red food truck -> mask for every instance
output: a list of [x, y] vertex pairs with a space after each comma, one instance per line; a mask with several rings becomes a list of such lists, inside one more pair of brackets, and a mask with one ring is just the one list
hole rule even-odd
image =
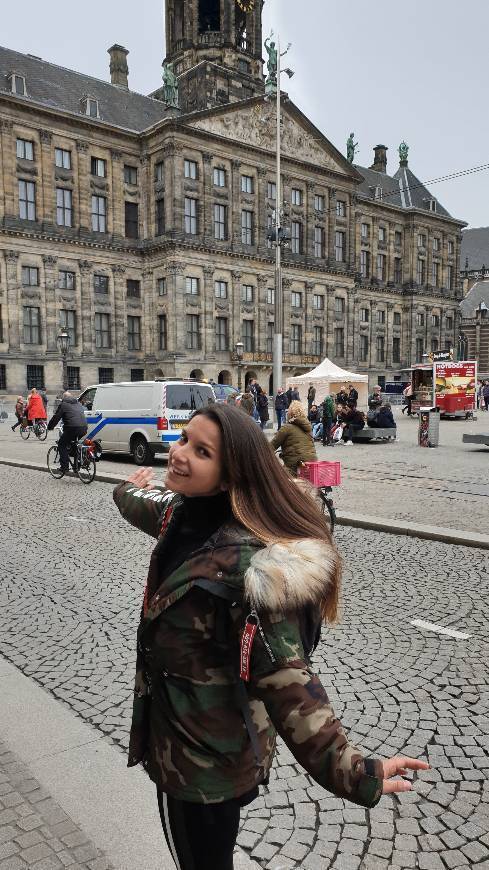
[[475, 408], [475, 398], [477, 378], [477, 362], [472, 360], [455, 362], [451, 360], [435, 360], [431, 363], [414, 365], [411, 370], [412, 376], [412, 394], [411, 411], [418, 414], [420, 407], [436, 407], [440, 409], [440, 416], [470, 418]]

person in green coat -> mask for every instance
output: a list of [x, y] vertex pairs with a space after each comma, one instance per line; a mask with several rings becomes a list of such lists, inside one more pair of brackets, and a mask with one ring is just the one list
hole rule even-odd
[[312, 428], [301, 402], [295, 400], [290, 403], [287, 413], [287, 423], [276, 434], [270, 443], [275, 451], [281, 448], [281, 457], [285, 466], [293, 476], [297, 476], [298, 464], [309, 461], [317, 461], [317, 456], [312, 435]]

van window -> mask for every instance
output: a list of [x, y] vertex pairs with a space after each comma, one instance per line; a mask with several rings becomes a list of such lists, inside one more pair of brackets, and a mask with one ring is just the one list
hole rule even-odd
[[193, 385], [191, 389], [192, 389], [195, 401], [195, 411], [201, 408], [207, 406], [215, 401], [212, 389], [206, 386]]
[[166, 408], [178, 411], [194, 411], [206, 406], [214, 402], [214, 397], [211, 388], [204, 385], [200, 386], [196, 385], [167, 385], [166, 390]]
[[88, 411], [92, 410], [93, 403], [96, 391], [96, 387], [88, 389], [79, 397], [79, 401]]

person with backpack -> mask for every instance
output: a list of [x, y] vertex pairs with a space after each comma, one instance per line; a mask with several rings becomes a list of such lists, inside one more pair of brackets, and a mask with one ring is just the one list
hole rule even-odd
[[135, 689], [128, 766], [141, 763], [156, 786], [161, 821], [176, 866], [183, 870], [231, 870], [241, 808], [257, 798], [259, 785], [267, 783], [274, 755], [277, 730], [300, 765], [324, 788], [363, 807], [376, 806], [382, 794], [411, 790], [411, 782], [393, 777], [429, 767], [424, 761], [400, 756], [383, 761], [367, 757], [350, 743], [310, 662], [322, 621], [336, 622], [342, 565], [325, 519], [314, 499], [294, 482], [275, 457], [262, 431], [238, 409], [218, 403], [197, 410], [170, 451], [165, 490], [152, 488], [153, 469], [140, 469], [114, 490], [114, 500], [122, 516], [132, 525], [157, 539], [151, 558], [138, 633]]
[[324, 399], [322, 405], [322, 445], [327, 446], [331, 445], [331, 431], [335, 414], [335, 405], [331, 395], [327, 395]]

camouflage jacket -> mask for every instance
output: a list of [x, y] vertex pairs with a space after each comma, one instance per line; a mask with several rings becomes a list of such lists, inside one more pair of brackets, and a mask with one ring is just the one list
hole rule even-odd
[[[316, 606], [337, 558], [333, 549], [318, 541], [298, 541], [266, 547], [235, 521], [225, 524], [161, 583], [158, 577], [158, 552], [164, 537], [177, 529], [181, 497], [159, 490], [140, 490], [126, 482], [116, 487], [113, 497], [123, 517], [137, 528], [159, 539], [151, 558], [143, 610], [137, 636], [137, 663], [128, 766], [142, 763], [152, 780], [164, 791], [178, 799], [208, 804], [242, 796], [266, 779], [273, 760], [277, 731], [304, 769], [325, 789], [366, 807], [375, 806], [382, 792], [382, 763], [363, 757], [347, 738], [322, 685], [307, 662], [301, 639], [301, 622], [309, 606]], [[251, 652], [249, 682], [244, 682], [264, 764], [259, 768], [236, 697], [239, 669], [241, 636], [251, 610], [260, 618]], [[198, 584], [204, 581], [219, 583], [236, 592], [236, 602], [223, 601]]]

